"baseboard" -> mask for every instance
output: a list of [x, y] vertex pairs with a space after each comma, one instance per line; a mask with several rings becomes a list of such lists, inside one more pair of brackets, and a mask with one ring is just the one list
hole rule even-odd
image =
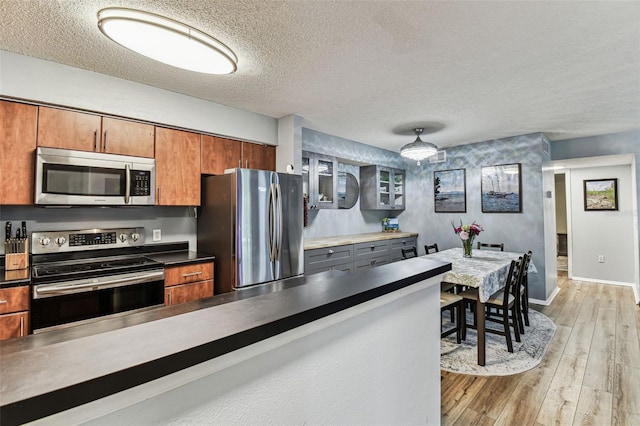
[[573, 276], [573, 277], [568, 278], [575, 281], [581, 281], [605, 284], [624, 286], [631, 287], [635, 287], [634, 283], [605, 280], [590, 278], [577, 277]]
[[547, 306], [551, 304], [561, 289], [558, 287], [556, 287], [552, 293], [546, 300], [542, 300], [530, 298], [528, 300], [530, 304], [535, 304]]

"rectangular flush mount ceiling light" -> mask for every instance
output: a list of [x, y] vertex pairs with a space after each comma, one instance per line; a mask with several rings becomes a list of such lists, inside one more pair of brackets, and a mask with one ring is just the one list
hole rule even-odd
[[175, 67], [208, 74], [231, 74], [237, 70], [237, 58], [233, 51], [216, 39], [194, 28], [180, 22], [151, 13], [125, 8], [106, 8], [98, 12], [98, 27], [103, 34], [115, 42], [127, 48], [150, 58]]

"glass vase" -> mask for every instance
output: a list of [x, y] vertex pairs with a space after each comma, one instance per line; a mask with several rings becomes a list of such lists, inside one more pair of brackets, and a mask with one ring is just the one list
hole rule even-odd
[[467, 258], [471, 258], [472, 256], [473, 243], [473, 239], [470, 238], [466, 240], [462, 240], [463, 250], [463, 257]]

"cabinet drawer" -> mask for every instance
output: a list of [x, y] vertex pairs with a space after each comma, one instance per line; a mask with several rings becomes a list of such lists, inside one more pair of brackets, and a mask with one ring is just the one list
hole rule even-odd
[[319, 265], [314, 265], [308, 268], [305, 268], [305, 275], [308, 275], [326, 271], [337, 270], [348, 272], [353, 272], [353, 261], [342, 263], [329, 266], [325, 265], [317, 266]]
[[0, 340], [4, 340], [16, 337], [26, 336], [29, 331], [29, 317], [28, 312], [19, 312], [10, 314], [0, 315]]
[[0, 289], [0, 314], [22, 311], [29, 311], [29, 286], [21, 286], [19, 287], [15, 287]]
[[353, 245], [349, 244], [349, 245], [336, 246], [305, 251], [305, 271], [312, 270], [319, 273], [322, 270], [329, 270], [328, 267], [348, 263], [353, 261]]
[[406, 248], [416, 246], [417, 242], [417, 238], [413, 237], [414, 238], [410, 238], [396, 239], [390, 240], [390, 261], [393, 262], [403, 260], [402, 253], [402, 248]]
[[188, 284], [172, 286], [165, 289], [165, 305], [169, 306], [200, 299], [211, 297], [213, 296], [213, 280], [207, 280]]
[[386, 256], [388, 257], [389, 253], [389, 246], [388, 241], [384, 240], [382, 241], [375, 241], [363, 243], [354, 244], [355, 261], [358, 262], [362, 260], [378, 258]]
[[389, 263], [389, 259], [388, 255], [380, 257], [371, 259], [363, 259], [359, 260], [354, 263], [354, 271], [358, 271], [375, 267], [383, 265]]
[[213, 279], [213, 273], [214, 269], [213, 262], [208, 262], [206, 263], [201, 263], [179, 266], [169, 267], [165, 268], [165, 287], [193, 282]]

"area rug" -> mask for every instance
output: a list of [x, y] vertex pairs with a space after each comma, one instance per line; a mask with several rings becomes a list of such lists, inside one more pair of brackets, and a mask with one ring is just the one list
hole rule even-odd
[[[460, 344], [456, 344], [455, 333], [441, 340], [441, 369], [457, 373], [475, 375], [500, 376], [517, 374], [531, 369], [540, 363], [550, 344], [556, 328], [553, 322], [542, 313], [529, 309], [530, 326], [525, 326], [525, 334], [520, 336], [522, 341], [518, 343], [512, 335], [514, 353], [508, 353], [505, 336], [486, 333], [486, 366], [477, 366], [477, 334], [476, 330], [467, 329], [467, 339]], [[450, 326], [448, 311], [443, 312], [443, 327]], [[487, 327], [500, 328], [500, 324], [487, 321]], [[472, 314], [467, 312], [468, 318], [466, 323], [472, 323]]]

